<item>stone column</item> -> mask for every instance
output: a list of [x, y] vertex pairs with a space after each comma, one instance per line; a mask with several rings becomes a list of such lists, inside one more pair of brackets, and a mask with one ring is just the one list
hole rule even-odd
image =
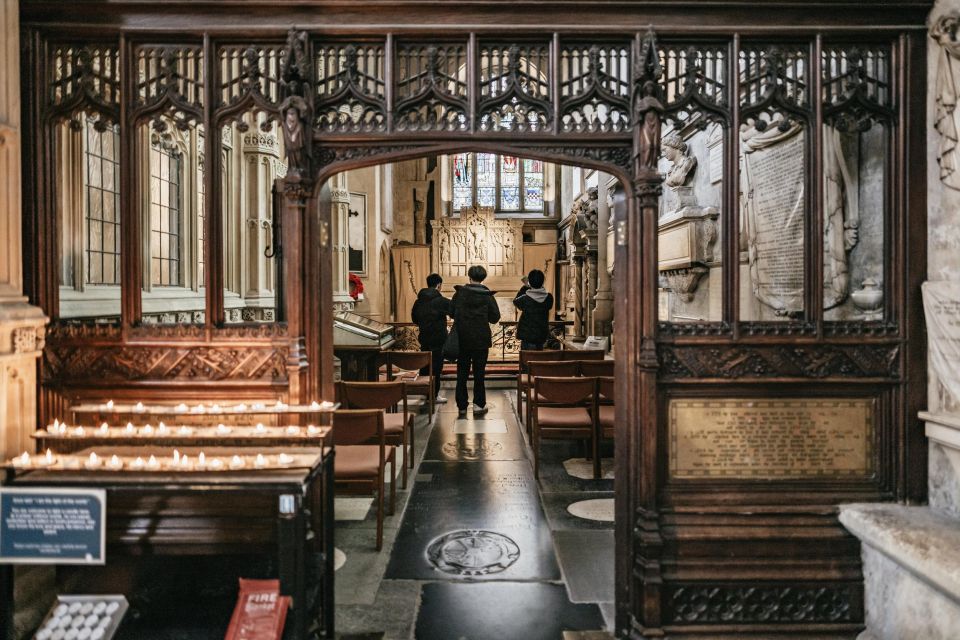
[[0, 254], [0, 457], [6, 459], [25, 450], [33, 451], [35, 447], [29, 436], [36, 428], [36, 363], [43, 346], [46, 319], [40, 309], [29, 304], [22, 293], [20, 129], [20, 86], [18, 0], [4, 0], [0, 10], [0, 50], [4, 51], [0, 69], [0, 244], [4, 249]]
[[332, 217], [333, 303], [335, 311], [348, 311], [353, 309], [355, 305], [354, 299], [350, 296], [349, 277], [349, 237], [348, 230], [349, 208], [349, 193], [347, 173], [343, 172], [331, 178]]
[[272, 188], [280, 161], [278, 140], [275, 133], [261, 131], [258, 126], [252, 126], [242, 135], [242, 146], [246, 200], [244, 216], [246, 243], [245, 259], [247, 276], [242, 309], [226, 309], [229, 321], [257, 321], [272, 320], [275, 305], [274, 266], [265, 254], [272, 243]]
[[612, 331], [613, 311], [612, 270], [608, 268], [612, 263], [612, 244], [609, 240], [613, 233], [613, 222], [611, 212], [610, 194], [616, 182], [615, 178], [602, 174], [599, 177], [600, 192], [598, 196], [598, 211], [597, 228], [598, 232], [597, 247], [597, 283], [594, 306], [592, 312], [591, 334], [601, 336], [611, 335]]

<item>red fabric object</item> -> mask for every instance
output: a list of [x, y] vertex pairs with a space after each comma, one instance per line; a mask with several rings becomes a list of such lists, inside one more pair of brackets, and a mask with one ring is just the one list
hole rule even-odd
[[278, 640], [282, 637], [286, 616], [291, 600], [288, 596], [281, 596], [279, 580], [250, 580], [241, 578], [238, 599], [224, 640]]
[[358, 300], [360, 294], [364, 293], [364, 286], [360, 277], [353, 273], [349, 273], [350, 295], [354, 300]]

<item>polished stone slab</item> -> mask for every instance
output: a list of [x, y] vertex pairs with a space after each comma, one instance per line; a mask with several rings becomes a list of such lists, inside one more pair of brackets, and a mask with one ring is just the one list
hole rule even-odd
[[[416, 483], [399, 532], [386, 574], [387, 579], [442, 580], [556, 580], [560, 578], [547, 523], [528, 461], [486, 461], [469, 464], [425, 461], [420, 472], [432, 474], [432, 481]], [[447, 561], [458, 560], [470, 569], [461, 574], [449, 573], [439, 568], [427, 555], [428, 547], [439, 538], [456, 531], [483, 531], [504, 536], [517, 546], [520, 555], [503, 569], [499, 567], [512, 552], [511, 544], [497, 542], [488, 536], [474, 536], [449, 544], [444, 551]], [[483, 562], [494, 567], [489, 573], [474, 571]]]
[[570, 600], [575, 603], [597, 603], [614, 601], [615, 593], [614, 560], [615, 559], [614, 534], [613, 530], [563, 530], [554, 532], [554, 542]]
[[457, 420], [454, 414], [440, 413], [429, 439], [423, 460], [433, 460], [474, 462], [481, 460], [526, 460], [525, 449], [514, 421], [487, 415], [482, 422], [487, 423], [497, 420], [502, 421], [505, 431], [500, 433], [475, 432], [465, 433], [457, 433], [457, 424], [465, 421]]
[[453, 432], [456, 434], [472, 434], [476, 433], [491, 434], [507, 434], [507, 426], [505, 420], [501, 418], [493, 418], [491, 419], [459, 419], [455, 421]]
[[501, 582], [481, 584], [430, 583], [423, 586], [420, 610], [417, 620], [415, 637], [420, 640], [560, 640], [564, 631], [597, 630], [603, 628], [603, 619], [596, 604], [571, 604], [562, 585], [551, 584]]
[[570, 491], [566, 492], [542, 492], [542, 501], [552, 530], [579, 529], [613, 529], [615, 524], [611, 521], [595, 520], [578, 517], [569, 511], [570, 505], [587, 500], [602, 499], [612, 499], [614, 496], [613, 492], [585, 492]]

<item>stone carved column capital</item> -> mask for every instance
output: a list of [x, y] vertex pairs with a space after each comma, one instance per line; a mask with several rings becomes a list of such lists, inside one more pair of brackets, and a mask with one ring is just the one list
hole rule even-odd
[[344, 189], [331, 189], [331, 199], [334, 204], [349, 204], [350, 198], [350, 194], [348, 190]]

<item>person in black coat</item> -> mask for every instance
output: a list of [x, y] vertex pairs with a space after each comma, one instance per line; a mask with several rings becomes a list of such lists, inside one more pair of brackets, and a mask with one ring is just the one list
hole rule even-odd
[[549, 316], [554, 304], [553, 296], [544, 289], [545, 276], [542, 271], [534, 269], [527, 275], [527, 283], [518, 293], [514, 300], [514, 304], [521, 313], [517, 328], [517, 337], [521, 340], [521, 350], [542, 350], [549, 337]]
[[456, 291], [452, 299], [453, 314], [459, 342], [459, 353], [457, 363], [457, 376], [456, 399], [460, 418], [465, 418], [468, 406], [467, 383], [472, 367], [474, 379], [473, 401], [475, 406], [473, 414], [476, 418], [487, 413], [485, 390], [485, 371], [489, 350], [492, 345], [492, 334], [490, 325], [499, 321], [501, 316], [499, 308], [494, 297], [495, 293], [482, 284], [488, 273], [482, 266], [474, 265], [468, 270], [469, 284], [455, 287]]
[[[426, 280], [427, 287], [420, 290], [411, 311], [412, 321], [418, 325], [420, 347], [422, 351], [430, 351], [432, 355], [432, 365], [435, 378], [435, 387], [436, 403], [443, 404], [447, 399], [439, 395], [441, 373], [444, 361], [443, 348], [447, 335], [447, 328], [446, 319], [452, 312], [450, 300], [444, 297], [440, 291], [442, 283], [442, 278], [439, 274], [433, 273], [428, 276]], [[426, 367], [420, 371], [424, 375], [430, 375]]]

